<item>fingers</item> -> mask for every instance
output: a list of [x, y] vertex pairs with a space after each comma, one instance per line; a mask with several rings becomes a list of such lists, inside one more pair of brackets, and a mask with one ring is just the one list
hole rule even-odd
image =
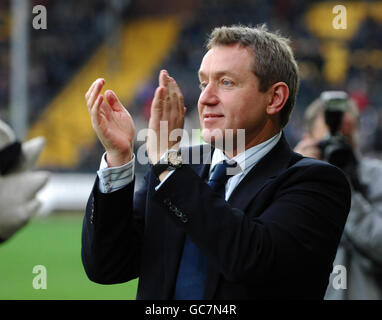
[[100, 78], [101, 79], [97, 79], [91, 86], [85, 96], [85, 98], [87, 102], [88, 110], [90, 111], [92, 108], [94, 104], [94, 103], [98, 97], [99, 93], [101, 92], [102, 88], [105, 83], [105, 80]]
[[160, 74], [159, 75], [159, 86], [165, 88], [166, 88], [168, 84], [169, 78], [168, 72], [165, 70], [161, 70]]
[[90, 94], [94, 87], [96, 83], [96, 81], [94, 81], [91, 85], [87, 92], [86, 91], [85, 98], [87, 100], [89, 98]]
[[178, 101], [178, 111], [180, 114], [184, 114], [186, 110], [186, 108], [184, 104], [184, 99], [180, 89], [178, 85], [174, 79], [174, 88], [177, 95]]
[[111, 90], [107, 90], [105, 93], [105, 96], [106, 100], [110, 106], [113, 110], [114, 111], [121, 111], [125, 108], [124, 107], [115, 93]]
[[164, 111], [168, 114], [171, 114], [179, 110], [179, 102], [175, 87], [175, 80], [171, 77], [168, 78], [167, 95], [166, 100], [165, 107]]
[[161, 87], [158, 87], [155, 92], [154, 97], [152, 102], [151, 111], [151, 117], [161, 117], [163, 109], [165, 97], [166, 97], [166, 92], [165, 88]]
[[160, 73], [159, 78], [159, 86], [162, 87], [164, 92], [162, 111], [165, 118], [167, 119], [171, 111], [172, 106], [174, 101], [173, 96], [172, 98], [173, 92], [171, 82], [171, 78], [166, 70], [162, 70]]
[[166, 70], [161, 70], [159, 77], [159, 87], [164, 88], [165, 94], [164, 100], [163, 111], [166, 116], [173, 114], [177, 114], [184, 115], [185, 110], [184, 103], [184, 99], [180, 89], [174, 78], [171, 77]]
[[99, 95], [91, 110], [91, 113], [92, 111], [94, 115], [96, 115], [100, 114], [99, 110], [101, 105], [104, 100], [103, 96], [101, 95]]
[[173, 93], [170, 84], [171, 79], [168, 74], [166, 70], [161, 70], [158, 81], [159, 81], [159, 85], [156, 90], [154, 96], [152, 103], [151, 110], [151, 117], [156, 120], [167, 119], [171, 111], [174, 101], [171, 97]]
[[90, 108], [92, 107], [95, 101], [100, 93], [105, 82], [103, 79], [99, 79], [101, 80], [97, 80], [95, 85], [91, 93], [89, 98], [89, 102]]
[[310, 157], [318, 159], [320, 158], [321, 152], [318, 146], [318, 140], [315, 139], [310, 137], [305, 137], [298, 143], [294, 149], [294, 151], [303, 155], [303, 156]]

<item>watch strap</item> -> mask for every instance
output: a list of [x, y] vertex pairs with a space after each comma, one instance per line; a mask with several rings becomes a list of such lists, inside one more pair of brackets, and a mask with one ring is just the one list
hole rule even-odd
[[172, 166], [167, 163], [163, 164], [164, 163], [158, 163], [153, 166], [153, 170], [156, 176], [159, 177], [161, 173], [162, 173], [167, 170], [175, 170], [175, 167]]

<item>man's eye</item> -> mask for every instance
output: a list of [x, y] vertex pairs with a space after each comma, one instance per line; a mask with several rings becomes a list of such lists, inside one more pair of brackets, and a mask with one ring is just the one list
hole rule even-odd
[[207, 85], [208, 84], [203, 82], [199, 84], [199, 88], [202, 90], [206, 88]]
[[232, 85], [232, 81], [225, 79], [223, 79], [222, 82], [223, 85], [226, 86], [231, 86]]

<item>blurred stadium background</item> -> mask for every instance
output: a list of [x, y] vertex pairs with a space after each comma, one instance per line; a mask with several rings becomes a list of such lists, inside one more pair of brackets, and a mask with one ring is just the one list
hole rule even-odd
[[[115, 91], [134, 118], [137, 131], [147, 126], [150, 105], [156, 85], [159, 70], [165, 67], [178, 82], [183, 92], [188, 109], [186, 128], [199, 128], [196, 104], [199, 93], [197, 72], [205, 50], [203, 46], [207, 34], [216, 26], [240, 23], [254, 25], [265, 22], [271, 30], [279, 30], [291, 39], [300, 68], [301, 84], [296, 106], [290, 123], [285, 131], [292, 147], [299, 140], [303, 132], [302, 115], [308, 104], [324, 90], [346, 90], [357, 102], [361, 112], [360, 143], [361, 152], [381, 159], [382, 153], [382, 1], [348, 1], [341, 3], [347, 8], [347, 30], [337, 30], [332, 27], [334, 1], [260, 0], [164, 0], [160, 1], [150, 0], [30, 0], [27, 19], [27, 87], [26, 110], [16, 116], [24, 119], [26, 131], [18, 130], [12, 112], [11, 78], [12, 70], [11, 40], [15, 17], [11, 0], [0, 2], [0, 118], [13, 125], [20, 138], [46, 137], [46, 146], [37, 167], [53, 172], [51, 180], [39, 196], [43, 204], [38, 216], [10, 240], [0, 246], [0, 299], [135, 299], [137, 281], [113, 286], [96, 285], [87, 280], [80, 261], [80, 240], [83, 212], [103, 151], [93, 132], [83, 97], [91, 83], [100, 76], [106, 79], [106, 87]], [[45, 265], [48, 273], [48, 290], [35, 290], [32, 286], [34, 265]], [[43, 4], [47, 10], [47, 30], [35, 30], [32, 26], [32, 7]], [[138, 185], [146, 168], [137, 164]]]

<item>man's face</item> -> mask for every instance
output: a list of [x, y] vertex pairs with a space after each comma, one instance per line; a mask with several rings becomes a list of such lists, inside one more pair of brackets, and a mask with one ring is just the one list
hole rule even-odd
[[254, 62], [254, 54], [249, 48], [245, 48], [238, 45], [220, 45], [212, 48], [207, 52], [202, 61], [199, 72], [201, 91], [198, 103], [199, 116], [202, 129], [203, 140], [209, 143], [216, 144], [219, 133], [224, 137], [224, 130], [233, 128], [234, 136], [236, 136], [237, 129], [245, 129], [245, 144], [246, 148], [255, 145], [261, 141], [263, 133], [267, 120], [266, 107], [270, 96], [259, 91], [259, 80], [251, 70]]

